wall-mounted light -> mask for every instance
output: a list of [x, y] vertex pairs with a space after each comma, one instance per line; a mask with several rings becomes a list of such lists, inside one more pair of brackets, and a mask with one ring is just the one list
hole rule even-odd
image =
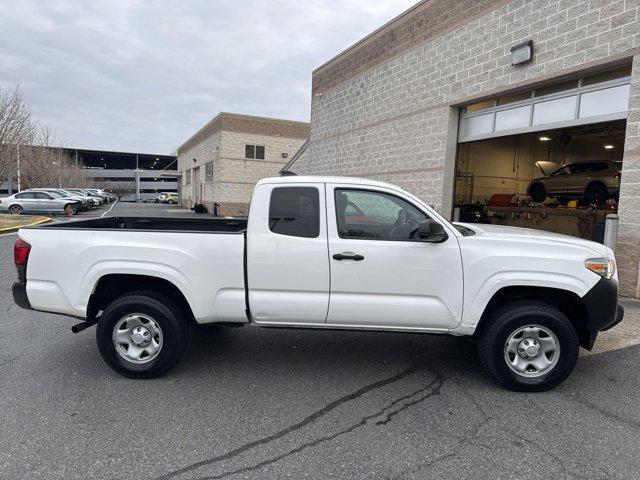
[[511, 65], [517, 65], [522, 64], [528, 62], [532, 60], [533, 52], [533, 40], [529, 40], [521, 44], [516, 45], [511, 48]]
[[551, 137], [545, 136], [541, 136], [540, 135], [539, 140], [543, 142], [547, 142], [551, 140]]
[[614, 145], [610, 144], [607, 144], [603, 145], [604, 149], [607, 150], [611, 150], [615, 148]]

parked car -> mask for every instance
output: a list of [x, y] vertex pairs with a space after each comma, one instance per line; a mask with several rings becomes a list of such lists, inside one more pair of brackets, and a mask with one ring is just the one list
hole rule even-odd
[[97, 323], [97, 345], [104, 360], [116, 373], [135, 378], [158, 377], [176, 365], [188, 346], [192, 324], [228, 324], [283, 328], [342, 329], [434, 333], [473, 337], [477, 341], [480, 360], [486, 371], [501, 384], [513, 390], [538, 391], [549, 389], [563, 381], [577, 364], [579, 346], [591, 349], [599, 332], [620, 323], [624, 313], [617, 301], [618, 275], [613, 251], [602, 244], [543, 231], [488, 225], [451, 223], [420, 199], [393, 185], [366, 179], [293, 176], [265, 179], [255, 185], [248, 219], [115, 217], [73, 221], [20, 229], [14, 252], [19, 281], [13, 284], [13, 298], [20, 307], [72, 316], [86, 320], [72, 328], [77, 332]]
[[30, 213], [62, 213], [74, 215], [81, 209], [81, 202], [73, 199], [58, 197], [50, 193], [38, 191], [23, 191], [7, 197], [0, 198], [0, 208], [4, 211], [8, 211], [13, 214]]
[[51, 194], [55, 193], [58, 197], [71, 199], [80, 203], [79, 211], [84, 211], [88, 210], [94, 207], [94, 204], [88, 197], [76, 194], [63, 189], [55, 188], [34, 188], [27, 191], [36, 191], [45, 192]]
[[75, 194], [87, 197], [93, 202], [95, 206], [103, 206], [106, 202], [105, 198], [102, 196], [94, 193], [86, 189], [69, 188], [64, 189]]
[[619, 194], [621, 172], [616, 162], [601, 160], [597, 161], [579, 161], [559, 167], [546, 176], [533, 179], [528, 186], [528, 193], [535, 202], [543, 202], [547, 197], [584, 196], [590, 204], [595, 203], [600, 205], [610, 198], [617, 198]]
[[154, 203], [164, 203], [164, 198], [165, 200], [166, 195], [162, 193], [160, 193], [156, 195], [153, 200]]
[[163, 203], [172, 204], [177, 204], [178, 202], [178, 197], [177, 193], [169, 192], [165, 193], [164, 192], [164, 196]]

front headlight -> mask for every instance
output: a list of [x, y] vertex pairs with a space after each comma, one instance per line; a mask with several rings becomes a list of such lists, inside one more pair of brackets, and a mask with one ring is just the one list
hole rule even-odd
[[615, 273], [616, 269], [616, 265], [615, 260], [611, 259], [603, 258], [593, 258], [585, 260], [585, 267], [595, 273], [607, 279], [611, 279]]

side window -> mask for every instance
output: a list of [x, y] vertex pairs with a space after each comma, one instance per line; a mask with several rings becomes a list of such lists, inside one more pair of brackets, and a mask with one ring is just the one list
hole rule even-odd
[[338, 233], [341, 238], [356, 239], [368, 239], [394, 241], [409, 241], [418, 240], [417, 231], [419, 224], [427, 219], [427, 215], [410, 203], [398, 197], [387, 193], [361, 190], [335, 189], [336, 212]]
[[589, 170], [590, 164], [584, 163], [583, 163], [574, 163], [569, 166], [571, 174], [580, 174], [584, 173]]
[[607, 170], [609, 167], [609, 165], [603, 162], [597, 162], [590, 164], [590, 169], [588, 169], [592, 172], [597, 172]]
[[34, 194], [36, 199], [50, 199], [53, 198], [49, 195], [45, 193], [41, 192], [37, 192]]
[[269, 227], [272, 232], [283, 235], [310, 238], [318, 238], [320, 230], [319, 199], [319, 190], [314, 187], [277, 187], [272, 190], [269, 209]]
[[16, 196], [16, 198], [25, 199], [33, 199], [35, 198], [35, 194], [31, 192], [27, 192], [20, 194], [20, 196]]

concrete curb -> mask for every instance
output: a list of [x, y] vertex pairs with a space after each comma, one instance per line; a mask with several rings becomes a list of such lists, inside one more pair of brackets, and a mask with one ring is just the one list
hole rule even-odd
[[52, 219], [48, 217], [28, 224], [12, 227], [0, 228], [0, 235], [5, 234], [17, 232], [20, 228], [23, 228], [37, 225], [45, 223], [52, 221]]

